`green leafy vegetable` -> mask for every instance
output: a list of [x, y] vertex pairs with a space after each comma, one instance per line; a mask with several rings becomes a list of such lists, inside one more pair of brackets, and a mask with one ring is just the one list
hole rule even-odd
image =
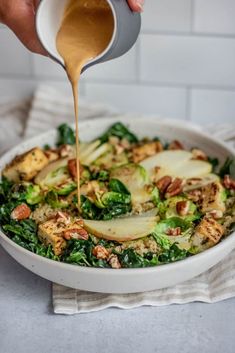
[[[96, 205], [91, 202], [88, 198], [83, 195], [81, 195], [81, 205], [80, 205], [82, 213], [83, 218], [88, 219], [97, 219], [97, 215], [99, 211]], [[76, 202], [77, 204], [77, 199]]]
[[93, 203], [86, 197], [82, 195], [81, 198], [81, 209], [83, 218], [87, 219], [102, 220], [109, 220], [111, 219], [130, 212], [131, 210], [131, 204], [127, 203], [126, 202], [126, 198], [123, 199], [124, 203], [116, 202], [109, 203], [108, 208], [103, 205], [101, 205], [105, 207], [98, 207]]
[[[189, 222], [191, 222], [200, 218], [200, 214], [197, 209], [197, 206], [191, 201], [184, 197], [180, 196], [176, 196], [168, 199], [158, 204], [160, 217], [166, 219], [174, 217], [177, 217], [182, 218]], [[186, 201], [189, 205], [188, 211], [186, 215], [182, 216], [179, 216], [177, 211], [176, 208], [177, 203], [182, 201]]]
[[152, 234], [152, 235], [154, 238], [156, 242], [161, 248], [165, 250], [169, 250], [171, 246], [171, 244], [168, 238], [165, 234], [156, 232], [155, 232], [153, 233]]
[[115, 205], [116, 204], [130, 204], [131, 202], [131, 196], [128, 194], [124, 194], [111, 191], [113, 192], [108, 192], [102, 195], [101, 200], [104, 206], [107, 207], [111, 207]]
[[4, 225], [3, 228], [5, 232], [12, 234], [20, 236], [23, 239], [29, 242], [30, 243], [37, 244], [38, 242], [38, 238], [36, 234], [37, 228], [36, 224], [33, 220], [29, 219], [27, 219], [19, 222], [17, 221], [11, 220], [10, 224]]
[[53, 190], [52, 190], [48, 192], [45, 199], [48, 204], [53, 208], [67, 208], [69, 205], [67, 201], [61, 198], [59, 198], [58, 194]]
[[158, 234], [166, 234], [169, 229], [180, 227], [182, 231], [183, 232], [190, 228], [191, 227], [191, 223], [178, 217], [172, 217], [165, 220], [160, 221], [156, 226], [155, 228], [155, 232]]
[[121, 139], [125, 139], [129, 141], [130, 143], [134, 143], [138, 142], [138, 138], [131, 132], [129, 131], [127, 127], [122, 124], [123, 123], [118, 122], [113, 125], [100, 137], [99, 138], [101, 141], [101, 143], [104, 143], [108, 141], [109, 137], [114, 136], [115, 136]]
[[158, 206], [161, 202], [160, 195], [159, 191], [157, 187], [154, 187], [151, 194], [151, 198], [155, 206]]
[[29, 219], [18, 222], [11, 220], [10, 223], [3, 226], [3, 230], [8, 234], [15, 243], [28, 250], [38, 255], [54, 260], [59, 261], [59, 257], [55, 255], [53, 251], [51, 246], [46, 246], [42, 244], [39, 240], [37, 236], [37, 227], [35, 223], [32, 219]]
[[218, 158], [208, 157], [208, 162], [212, 164], [212, 172], [215, 172], [219, 164], [219, 162]]
[[68, 242], [68, 246], [63, 256], [63, 261], [70, 263], [71, 263], [82, 266], [107, 267], [109, 267], [108, 263], [104, 260], [98, 259], [92, 254], [92, 250], [94, 246], [94, 242], [93, 244], [91, 237], [87, 240], [71, 240]]
[[8, 195], [11, 189], [13, 184], [5, 178], [4, 177], [0, 183], [0, 201], [1, 203], [5, 201], [8, 197]]
[[108, 181], [109, 179], [109, 172], [106, 170], [99, 170], [101, 171], [94, 172], [92, 175], [92, 179], [94, 179], [100, 181]]
[[220, 167], [219, 175], [222, 179], [225, 175], [227, 175], [231, 174], [232, 176], [233, 177], [234, 177], [235, 161], [235, 160], [229, 157], [228, 157], [221, 168]]
[[49, 144], [45, 144], [43, 147], [44, 150], [46, 151], [51, 149], [51, 146]]
[[158, 260], [159, 258], [159, 262], [164, 263], [168, 263], [185, 259], [190, 254], [185, 250], [179, 249], [177, 245], [175, 244], [173, 244], [170, 248], [170, 249], [166, 251], [159, 255]]
[[134, 249], [130, 248], [124, 250], [121, 254], [118, 254], [119, 259], [123, 268], [139, 268], [144, 267], [155, 266], [159, 264], [158, 258], [159, 257], [155, 254], [150, 253], [144, 256], [139, 255]]
[[109, 188], [111, 191], [123, 194], [130, 195], [130, 193], [128, 189], [126, 187], [120, 180], [116, 179], [111, 179], [109, 182]]
[[57, 145], [59, 146], [64, 144], [73, 145], [76, 143], [76, 139], [75, 134], [72, 128], [66, 124], [63, 124], [58, 127], [58, 138]]
[[62, 186], [63, 187], [58, 187], [53, 190], [59, 195], [62, 196], [66, 196], [68, 195], [75, 190], [76, 190], [77, 186], [76, 183], [72, 182], [68, 183]]
[[35, 205], [39, 203], [43, 200], [43, 196], [41, 192], [40, 187], [37, 185], [36, 185], [31, 184], [27, 186], [26, 191], [25, 198], [26, 202], [30, 205]]

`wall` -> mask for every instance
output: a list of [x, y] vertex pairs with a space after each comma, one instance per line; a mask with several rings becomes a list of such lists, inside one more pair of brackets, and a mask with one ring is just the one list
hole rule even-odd
[[[166, 117], [185, 119], [197, 122], [235, 122], [235, 0], [146, 0], [146, 2], [141, 35], [135, 47], [125, 56], [112, 62], [100, 65], [89, 70], [82, 78], [81, 91], [89, 101], [97, 101], [115, 106], [120, 110], [160, 115]], [[50, 81], [59, 88], [65, 85], [65, 74], [61, 68], [47, 59], [28, 53], [9, 30], [1, 26], [0, 31], [0, 99], [18, 98], [30, 94], [39, 81], [45, 80]]]

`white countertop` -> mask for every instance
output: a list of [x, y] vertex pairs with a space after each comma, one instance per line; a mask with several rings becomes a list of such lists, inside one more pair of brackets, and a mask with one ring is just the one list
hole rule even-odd
[[235, 298], [216, 304], [209, 304], [195, 303], [187, 305], [175, 305], [157, 308], [145, 307], [133, 310], [126, 310], [110, 309], [94, 313], [71, 316], [53, 315], [51, 300], [51, 283], [31, 273], [19, 265], [0, 247], [0, 353], [101, 353], [150, 353], [154, 352], [195, 353], [235, 353]]

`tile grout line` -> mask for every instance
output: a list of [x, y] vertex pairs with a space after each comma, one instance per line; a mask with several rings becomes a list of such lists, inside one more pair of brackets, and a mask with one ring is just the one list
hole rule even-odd
[[186, 115], [186, 119], [187, 121], [191, 121], [191, 112], [192, 96], [192, 90], [191, 86], [188, 86], [186, 89], [186, 109], [185, 113]]
[[191, 0], [191, 15], [190, 13], [191, 17], [191, 36], [194, 33], [195, 29], [195, 9], [196, 3], [195, 5], [195, 0]]
[[233, 34], [228, 33], [206, 32], [195, 31], [194, 29], [192, 32], [190, 28], [190, 31], [181, 31], [153, 30], [143, 30], [140, 35], [145, 35], [143, 36], [150, 35], [162, 36], [189, 37], [207, 38], [230, 39], [235, 39], [235, 33]]
[[[102, 85], [115, 85], [119, 86], [122, 85], [126, 85], [130, 86], [134, 85], [150, 87], [176, 89], [187, 89], [188, 87], [200, 90], [220, 91], [223, 92], [229, 91], [235, 93], [235, 86], [223, 86], [204, 84], [175, 83], [171, 82], [166, 82], [156, 81], [152, 82], [139, 79], [138, 82], [134, 80], [121, 80], [123, 81], [117, 80], [111, 80], [89, 79], [84, 79], [82, 84], [83, 88], [85, 84], [85, 92], [87, 84]], [[0, 80], [13, 81], [40, 81], [45, 80], [49, 82], [53, 82], [57, 83], [66, 84], [66, 80], [65, 79], [54, 76], [49, 77], [49, 76], [40, 77], [39, 75], [30, 76], [27, 74], [13, 74], [15, 75], [7, 74], [0, 74]]]

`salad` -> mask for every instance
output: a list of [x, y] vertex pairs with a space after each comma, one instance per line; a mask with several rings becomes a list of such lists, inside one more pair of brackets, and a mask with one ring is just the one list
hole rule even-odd
[[141, 140], [122, 123], [117, 122], [95, 140], [90, 142], [80, 142], [80, 204], [77, 197], [77, 179], [75, 151], [75, 135], [73, 129], [65, 124], [59, 126], [56, 146], [35, 147], [21, 155], [16, 156], [3, 170], [0, 186], [0, 224], [4, 233], [17, 244], [34, 253], [53, 260], [83, 266], [119, 269], [155, 266], [180, 260], [201, 252], [216, 245], [233, 231], [235, 220], [235, 161], [229, 157], [221, 167], [217, 159], [204, 153], [199, 146], [191, 149], [186, 149], [180, 141], [162, 141], [157, 137], [153, 139], [145, 138]]

